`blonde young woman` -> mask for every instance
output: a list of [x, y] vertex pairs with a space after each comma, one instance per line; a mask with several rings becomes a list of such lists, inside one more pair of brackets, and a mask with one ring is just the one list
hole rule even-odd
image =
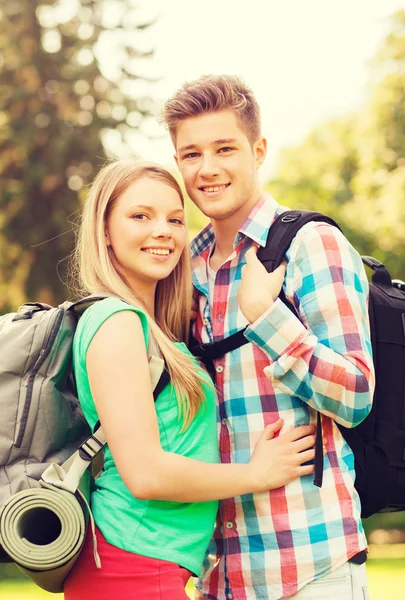
[[[94, 304], [81, 316], [74, 341], [74, 365], [79, 397], [86, 419], [92, 429], [99, 420], [107, 437], [104, 468], [91, 501], [96, 525], [101, 568], [95, 566], [91, 537], [87, 538], [83, 551], [65, 583], [65, 600], [117, 599], [121, 600], [186, 599], [184, 587], [191, 574], [199, 574], [205, 551], [213, 530], [218, 499], [280, 487], [298, 476], [311, 473], [314, 468], [303, 464], [313, 458], [313, 427], [299, 427], [274, 438], [283, 423], [278, 421], [264, 429], [247, 464], [218, 464], [215, 398], [213, 386], [206, 373], [199, 367], [186, 348], [190, 318], [191, 281], [182, 192], [176, 181], [167, 171], [154, 164], [119, 161], [104, 168], [93, 183], [84, 210], [77, 253], [83, 290], [87, 293], [107, 292], [113, 296]], [[148, 366], [147, 347], [152, 336], [165, 360], [171, 380], [154, 402]]]

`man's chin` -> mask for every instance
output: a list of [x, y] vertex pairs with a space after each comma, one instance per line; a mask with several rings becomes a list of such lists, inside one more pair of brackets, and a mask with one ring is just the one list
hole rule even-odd
[[220, 202], [215, 203], [215, 202], [210, 203], [206, 202], [202, 203], [197, 201], [193, 201], [197, 207], [205, 216], [211, 220], [222, 220], [227, 218], [231, 216], [235, 212], [235, 208], [227, 206], [227, 207], [220, 205]]

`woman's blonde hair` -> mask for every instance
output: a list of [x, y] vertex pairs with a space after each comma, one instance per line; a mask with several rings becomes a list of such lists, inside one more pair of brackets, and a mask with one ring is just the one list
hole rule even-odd
[[204, 398], [202, 383], [207, 383], [206, 379], [196, 367], [195, 361], [174, 345], [173, 341], [188, 342], [192, 291], [190, 258], [188, 250], [183, 251], [180, 260], [170, 275], [157, 283], [155, 299], [155, 320], [149, 312], [144, 302], [117, 271], [112, 260], [112, 251], [107, 246], [105, 234], [107, 219], [113, 207], [119, 198], [132, 183], [144, 177], [148, 177], [165, 183], [177, 191], [184, 207], [184, 198], [180, 187], [175, 178], [167, 171], [155, 163], [120, 160], [106, 166], [99, 172], [92, 185], [84, 206], [75, 259], [81, 287], [81, 292], [88, 293], [106, 292], [121, 298], [137, 308], [141, 308], [147, 317], [151, 335], [154, 337], [166, 362], [178, 400], [183, 423], [183, 430], [187, 428], [197, 413]]

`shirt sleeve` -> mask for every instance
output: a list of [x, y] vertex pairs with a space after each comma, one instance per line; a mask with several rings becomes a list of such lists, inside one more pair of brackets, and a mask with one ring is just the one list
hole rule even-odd
[[300, 230], [287, 253], [288, 262], [284, 288], [287, 299], [297, 308], [299, 319], [278, 299], [261, 317], [247, 328], [245, 336], [265, 352], [271, 360], [269, 365], [263, 371], [273, 385], [285, 393], [297, 397], [345, 427], [355, 427], [368, 415], [371, 408], [374, 389], [374, 376], [367, 305], [368, 301], [368, 284], [361, 258], [339, 230], [327, 224], [309, 223]]
[[86, 355], [91, 342], [97, 332], [105, 321], [113, 315], [119, 312], [126, 311], [136, 312], [140, 319], [144, 336], [146, 349], [148, 345], [149, 335], [149, 330], [146, 316], [143, 311], [132, 306], [117, 298], [108, 298], [95, 302], [92, 306], [88, 308], [80, 318], [77, 333], [79, 336], [79, 341], [78, 345], [80, 358], [85, 364], [86, 359]]

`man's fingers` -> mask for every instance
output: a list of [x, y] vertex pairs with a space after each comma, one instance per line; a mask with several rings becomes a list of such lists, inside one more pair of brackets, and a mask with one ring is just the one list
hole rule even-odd
[[286, 263], [283, 263], [279, 265], [273, 272], [269, 273], [269, 277], [270, 275], [273, 279], [275, 276], [280, 277], [281, 282], [284, 279], [286, 271]]
[[258, 248], [259, 248], [258, 244], [254, 243], [249, 250], [245, 253], [246, 262], [248, 265], [258, 261], [257, 256]]

